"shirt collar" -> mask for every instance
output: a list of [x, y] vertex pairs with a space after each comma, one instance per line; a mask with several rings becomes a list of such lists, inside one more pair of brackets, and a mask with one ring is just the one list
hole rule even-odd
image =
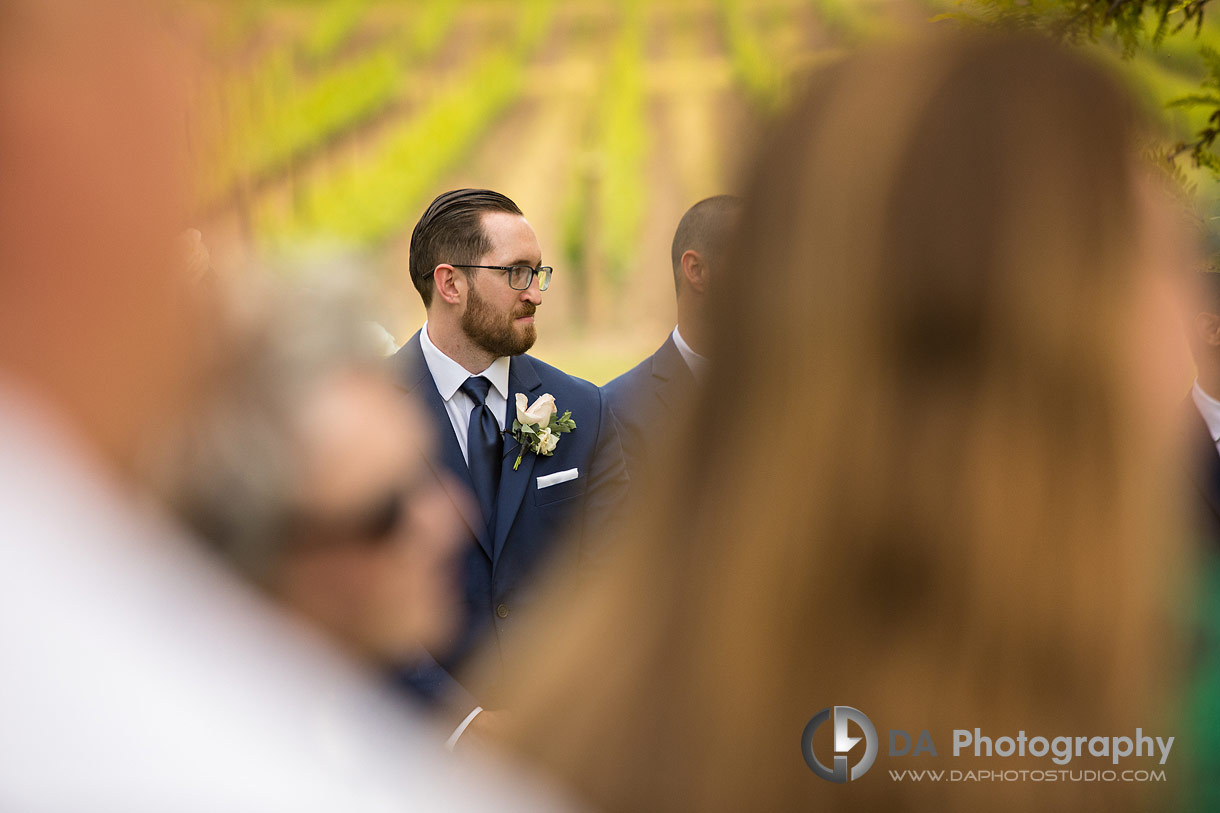
[[1213, 442], [1220, 441], [1220, 401], [1203, 391], [1196, 379], [1191, 391], [1191, 397], [1207, 426]]
[[709, 363], [706, 358], [693, 351], [680, 334], [678, 327], [675, 327], [671, 335], [674, 342], [680, 354], [691, 371], [698, 378], [704, 374]]
[[[431, 340], [428, 333], [428, 325], [426, 321], [420, 332], [421, 347], [425, 362], [443, 400], [448, 402], [472, 374], [458, 363], [443, 353]], [[486, 377], [502, 398], [507, 399], [510, 364], [510, 356], [501, 356], [493, 361], [486, 370], [476, 374]]]

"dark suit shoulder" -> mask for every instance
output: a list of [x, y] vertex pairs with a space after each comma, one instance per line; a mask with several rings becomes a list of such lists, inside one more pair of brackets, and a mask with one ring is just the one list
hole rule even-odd
[[647, 452], [653, 445], [648, 440], [658, 422], [683, 420], [696, 389], [696, 382], [671, 335], [656, 352], [625, 373], [610, 381], [601, 390], [618, 426], [627, 460], [628, 470], [633, 478], [645, 468]]
[[632, 368], [608, 382], [601, 388], [604, 396], [613, 408], [636, 399], [641, 391], [648, 387], [653, 377], [652, 368], [655, 354], [649, 356]]
[[400, 386], [409, 390], [421, 379], [427, 368], [423, 358], [420, 340], [420, 330], [417, 330], [408, 341], [403, 344], [396, 352], [385, 359], [386, 368], [392, 380]]
[[625, 414], [639, 411], [642, 407], [649, 406], [656, 396], [665, 399], [670, 395], [687, 393], [694, 385], [694, 379], [671, 334], [654, 353], [626, 372], [604, 385], [602, 391], [610, 406], [620, 420], [626, 420]]

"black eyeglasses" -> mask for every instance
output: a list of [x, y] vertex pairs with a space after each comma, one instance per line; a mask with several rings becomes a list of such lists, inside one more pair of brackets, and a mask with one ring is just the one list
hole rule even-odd
[[531, 286], [533, 276], [537, 274], [539, 285], [539, 290], [544, 292], [548, 289], [554, 268], [547, 266], [541, 266], [537, 268], [526, 265], [503, 266], [467, 265], [451, 264], [458, 268], [474, 268], [496, 270], [507, 272], [510, 289], [525, 291]]

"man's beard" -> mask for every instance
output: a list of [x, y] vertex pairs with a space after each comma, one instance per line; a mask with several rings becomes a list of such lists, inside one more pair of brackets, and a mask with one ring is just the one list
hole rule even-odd
[[534, 315], [537, 306], [530, 302], [524, 302], [508, 316], [498, 313], [481, 297], [472, 286], [469, 290], [467, 307], [461, 318], [461, 326], [464, 332], [476, 345], [497, 357], [521, 355], [528, 351], [536, 341], [536, 330], [532, 323], [520, 326], [515, 323], [516, 318]]

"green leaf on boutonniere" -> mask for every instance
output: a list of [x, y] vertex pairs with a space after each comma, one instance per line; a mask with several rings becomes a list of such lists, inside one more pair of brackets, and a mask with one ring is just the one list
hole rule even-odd
[[570, 410], [564, 412], [563, 416], [553, 416], [549, 428], [558, 433], [566, 433], [571, 432], [576, 427], [575, 423], [571, 418]]

